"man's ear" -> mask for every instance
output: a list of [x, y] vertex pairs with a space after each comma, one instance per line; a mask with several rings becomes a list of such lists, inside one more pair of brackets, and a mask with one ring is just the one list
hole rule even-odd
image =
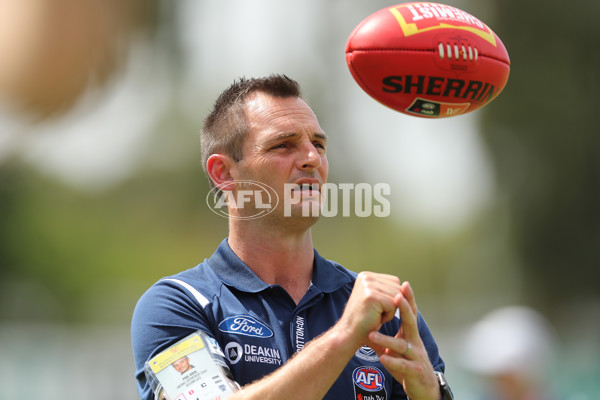
[[230, 191], [234, 189], [234, 178], [232, 174], [232, 169], [235, 168], [235, 163], [231, 157], [223, 154], [213, 154], [207, 159], [206, 169], [209, 177], [217, 187], [223, 190]]

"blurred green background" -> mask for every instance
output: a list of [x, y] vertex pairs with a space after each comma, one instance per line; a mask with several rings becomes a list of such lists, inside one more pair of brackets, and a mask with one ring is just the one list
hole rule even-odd
[[408, 117], [383, 107], [363, 93], [353, 81], [344, 62], [344, 45], [354, 26], [372, 12], [397, 2], [375, 1], [220, 1], [184, 0], [44, 1], [0, 4], [0, 176], [0, 399], [114, 398], [128, 400], [136, 398], [128, 325], [137, 299], [157, 279], [191, 267], [208, 257], [227, 233], [226, 220], [212, 213], [204, 202], [209, 189], [200, 164], [199, 129], [217, 94], [237, 77], [284, 73], [298, 80], [329, 137], [330, 182], [390, 183], [391, 216], [387, 218], [325, 217], [312, 229], [318, 252], [352, 269], [388, 272], [412, 282], [420, 308], [439, 343], [457, 399], [476, 399], [486, 382], [462, 366], [460, 345], [467, 329], [489, 311], [511, 305], [525, 305], [538, 311], [551, 323], [557, 357], [546, 375], [557, 399], [595, 399], [600, 388], [600, 135], [597, 118], [600, 108], [600, 2], [583, 1], [456, 0], [445, 2], [467, 11], [486, 22], [502, 39], [513, 62], [507, 87], [491, 105], [472, 114], [435, 122]]

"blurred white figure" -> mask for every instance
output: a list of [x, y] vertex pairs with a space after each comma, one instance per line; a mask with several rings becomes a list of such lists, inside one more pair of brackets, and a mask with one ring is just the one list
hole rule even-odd
[[551, 379], [549, 369], [553, 364], [555, 344], [553, 331], [545, 318], [535, 311], [526, 307], [514, 306], [495, 310], [485, 316], [470, 329], [465, 337], [460, 360], [466, 369], [480, 376], [487, 378], [488, 388], [482, 399], [491, 400], [548, 400], [557, 398], [549, 386]]

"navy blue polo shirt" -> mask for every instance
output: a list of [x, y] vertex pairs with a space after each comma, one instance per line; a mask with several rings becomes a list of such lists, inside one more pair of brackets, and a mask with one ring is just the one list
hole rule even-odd
[[[314, 271], [311, 286], [298, 305], [280, 285], [268, 285], [256, 276], [233, 252], [225, 239], [211, 257], [195, 267], [157, 282], [141, 297], [135, 309], [132, 321], [132, 339], [138, 392], [142, 400], [152, 400], [152, 393], [144, 374], [144, 363], [171, 345], [198, 330], [202, 330], [217, 341], [224, 353], [235, 380], [242, 386], [261, 378], [277, 369], [311, 340], [328, 330], [341, 317], [355, 281], [356, 274], [331, 261], [324, 259], [315, 251]], [[368, 346], [359, 349], [326, 395], [324, 399], [407, 399], [401, 384], [395, 381], [380, 363], [376, 354]], [[444, 371], [444, 365], [435, 342], [423, 318], [419, 313], [418, 320], [419, 331], [435, 370]], [[400, 326], [400, 318], [395, 318], [382, 326], [380, 332], [394, 337]]]

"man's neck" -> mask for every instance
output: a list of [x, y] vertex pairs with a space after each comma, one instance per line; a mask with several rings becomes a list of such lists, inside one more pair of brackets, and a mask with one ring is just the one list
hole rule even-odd
[[231, 225], [228, 240], [229, 245], [239, 258], [262, 280], [268, 284], [277, 284], [284, 288], [297, 304], [308, 290], [312, 277], [314, 257], [313, 244], [310, 229], [302, 233], [284, 235], [270, 230], [255, 229], [249, 224], [241, 224], [247, 226]]

